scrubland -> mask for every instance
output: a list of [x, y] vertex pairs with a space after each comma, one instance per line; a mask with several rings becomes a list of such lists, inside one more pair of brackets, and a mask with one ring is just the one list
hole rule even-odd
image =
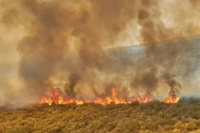
[[0, 107], [0, 133], [150, 133], [154, 132], [161, 133], [180, 133], [195, 132], [199, 132], [200, 122], [200, 102], [194, 101], [192, 102], [180, 102], [176, 104], [166, 104], [158, 102], [153, 102], [145, 104], [134, 103], [123, 105], [116, 105], [112, 104], [105, 106], [90, 103], [90, 104], [77, 105], [73, 104], [65, 105], [36, 105], [29, 107], [12, 109], [8, 107]]

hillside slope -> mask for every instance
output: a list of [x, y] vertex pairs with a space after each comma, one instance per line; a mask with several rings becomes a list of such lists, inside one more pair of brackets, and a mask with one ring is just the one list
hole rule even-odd
[[49, 105], [44, 105], [29, 107], [22, 109], [10, 109], [1, 107], [0, 112], [0, 133], [39, 133], [43, 132], [52, 133], [72, 133], [70, 132], [79, 133], [92, 133], [96, 132], [105, 133], [109, 132], [112, 133], [127, 133], [131, 132], [136, 133], [138, 132], [143, 133], [160, 132], [158, 133], [167, 132], [184, 133], [197, 130], [200, 125], [200, 102], [186, 103], [181, 102], [176, 104], [169, 105], [158, 102], [154, 102], [146, 104], [141, 104], [135, 103], [124, 105], [115, 105], [113, 104], [105, 106], [94, 104], [74, 105], [72, 104], [60, 106], [56, 105], [48, 106]]

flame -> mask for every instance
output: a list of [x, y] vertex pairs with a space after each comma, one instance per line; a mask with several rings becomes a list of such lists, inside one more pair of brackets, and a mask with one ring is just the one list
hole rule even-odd
[[143, 101], [143, 103], [146, 103], [154, 101], [153, 100], [153, 99], [152, 95], [146, 95]]
[[62, 105], [73, 103], [78, 104], [76, 105], [80, 105], [83, 104], [83, 100], [78, 100], [70, 98], [72, 99], [63, 98], [65, 97], [61, 94], [61, 93], [59, 89], [52, 89], [48, 88], [46, 89], [47, 93], [48, 96], [45, 96], [41, 97], [40, 101], [39, 102], [39, 103], [44, 104], [52, 105], [52, 103]]
[[175, 95], [171, 94], [170, 95], [170, 96], [166, 98], [163, 102], [169, 104], [177, 103], [180, 99], [180, 98]]
[[124, 100], [126, 99], [121, 99], [117, 98], [117, 95], [115, 90], [113, 87], [112, 92], [112, 96], [110, 97], [106, 97], [106, 99], [97, 98], [94, 102], [95, 103], [105, 105], [112, 104], [110, 103], [119, 104], [126, 104], [128, 103]]
[[[117, 94], [114, 87], [111, 92], [111, 96], [109, 96], [103, 99], [104, 98], [96, 98], [96, 99], [92, 101], [88, 100], [83, 100], [72, 98], [67, 98], [63, 96], [59, 89], [55, 89], [47, 88], [46, 91], [47, 91], [46, 96], [42, 96], [39, 101], [40, 104], [47, 104], [49, 105], [56, 104], [60, 105], [71, 104], [81, 105], [85, 103], [92, 103], [104, 105], [115, 104], [128, 104], [134, 102], [144, 103], [148, 103], [153, 101], [153, 99], [152, 95], [146, 95], [143, 99], [138, 93], [134, 99], [130, 100], [121, 99], [117, 97]], [[174, 95], [171, 95], [162, 102], [167, 103], [177, 103], [179, 100], [179, 98]]]
[[138, 93], [135, 100], [136, 101], [140, 103], [146, 103], [154, 101], [153, 100], [153, 99], [152, 95], [146, 95], [143, 100], [142, 98]]

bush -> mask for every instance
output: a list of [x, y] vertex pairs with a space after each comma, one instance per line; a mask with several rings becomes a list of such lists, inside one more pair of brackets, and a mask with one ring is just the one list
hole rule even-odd
[[170, 133], [180, 133], [178, 132], [184, 133], [196, 130], [200, 127], [200, 121], [199, 116], [200, 104], [198, 103], [186, 104], [180, 103], [176, 105], [169, 105], [161, 103], [155, 102], [144, 104], [135, 103], [124, 105], [118, 105], [110, 104], [112, 105], [105, 106], [94, 104], [86, 104], [78, 106], [74, 104], [64, 105], [55, 105], [51, 106], [45, 105], [32, 107], [21, 109], [13, 110], [4, 108], [0, 110], [0, 133], [27, 133], [32, 132], [37, 133], [41, 132], [54, 133], [64, 133], [68, 132], [81, 133], [107, 132], [116, 133], [134, 132], [147, 133], [155, 132]]

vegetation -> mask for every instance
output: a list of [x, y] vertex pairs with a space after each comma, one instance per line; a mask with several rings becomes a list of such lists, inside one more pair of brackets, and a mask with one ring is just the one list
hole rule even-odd
[[124, 105], [115, 105], [113, 104], [105, 106], [95, 104], [73, 105], [75, 104], [63, 105], [51, 105], [53, 106], [44, 105], [29, 107], [21, 109], [9, 109], [1, 106], [0, 113], [0, 133], [66, 133], [150, 133], [154, 132], [163, 133], [185, 133], [193, 131], [199, 132], [198, 126], [200, 128], [200, 102], [180, 102], [176, 104], [166, 104], [158, 102], [153, 102], [151, 103], [143, 104], [135, 103]]

